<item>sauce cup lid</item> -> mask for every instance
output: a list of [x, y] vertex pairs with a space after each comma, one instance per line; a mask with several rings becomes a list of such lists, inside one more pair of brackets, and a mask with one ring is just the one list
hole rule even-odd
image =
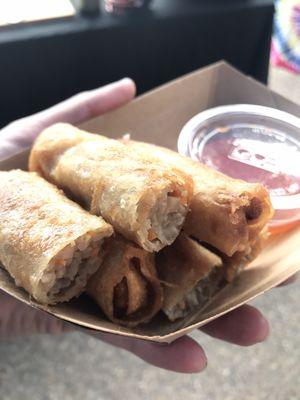
[[269, 225], [271, 232], [281, 232], [289, 229], [300, 222], [300, 119], [288, 113], [271, 108], [262, 106], [245, 104], [237, 104], [218, 107], [206, 110], [195, 116], [185, 124], [179, 136], [178, 143], [178, 150], [180, 154], [190, 157], [234, 178], [243, 179], [249, 182], [258, 182], [262, 184], [269, 190], [275, 214]]

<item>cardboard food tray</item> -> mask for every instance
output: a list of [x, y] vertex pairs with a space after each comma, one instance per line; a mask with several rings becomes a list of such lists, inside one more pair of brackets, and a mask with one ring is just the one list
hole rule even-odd
[[[146, 141], [176, 149], [179, 132], [188, 119], [205, 109], [220, 105], [239, 103], [260, 104], [280, 109], [300, 116], [300, 107], [268, 89], [263, 85], [243, 75], [223, 61], [180, 78], [145, 94], [139, 97], [129, 104], [115, 111], [87, 122], [82, 127], [89, 131], [119, 138], [123, 133], [130, 133], [133, 139]], [[234, 282], [227, 286], [202, 309], [179, 321], [169, 322], [161, 313], [148, 324], [132, 329], [121, 327], [106, 320], [99, 309], [88, 297], [84, 296], [70, 302], [51, 307], [43, 306], [30, 299], [25, 291], [16, 287], [6, 271], [0, 268], [0, 288], [24, 302], [70, 322], [92, 329], [151, 341], [168, 343], [199, 327], [245, 303], [282, 282], [300, 269], [300, 226], [284, 235], [279, 235], [270, 239], [260, 256], [251, 264], [243, 270]], [[29, 151], [26, 151], [0, 163], [0, 169], [7, 170], [14, 168], [26, 169]]]

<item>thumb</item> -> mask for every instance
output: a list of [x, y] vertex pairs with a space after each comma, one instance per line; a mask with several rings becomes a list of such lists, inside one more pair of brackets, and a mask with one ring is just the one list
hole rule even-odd
[[80, 93], [64, 101], [53, 106], [48, 109], [10, 123], [0, 131], [1, 142], [0, 151], [0, 159], [9, 157], [30, 146], [33, 141], [40, 132], [48, 126], [57, 122], [65, 122], [73, 124], [78, 124], [117, 108], [129, 102], [135, 95], [136, 89], [135, 84], [130, 78], [125, 78], [121, 80], [96, 89]]

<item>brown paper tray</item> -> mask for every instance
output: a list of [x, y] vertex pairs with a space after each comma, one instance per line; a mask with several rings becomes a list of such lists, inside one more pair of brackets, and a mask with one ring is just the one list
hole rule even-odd
[[[207, 108], [223, 104], [244, 103], [260, 104], [288, 111], [300, 117], [300, 107], [269, 90], [264, 86], [245, 76], [226, 64], [221, 62], [178, 79], [144, 95], [118, 110], [83, 124], [85, 129], [118, 138], [125, 133], [130, 133], [134, 139], [147, 141], [175, 149], [179, 132], [187, 120], [197, 113]], [[171, 323], [162, 315], [158, 315], [151, 323], [132, 329], [121, 327], [106, 320], [97, 306], [86, 296], [61, 305], [48, 307], [40, 305], [31, 299], [25, 291], [16, 287], [8, 273], [0, 268], [0, 288], [20, 300], [26, 303], [72, 323], [92, 329], [151, 341], [168, 343], [243, 304], [279, 284], [295, 273], [300, 269], [300, 226], [284, 235], [279, 235], [270, 239], [260, 256], [253, 263], [243, 270], [235, 281], [226, 287], [206, 306], [184, 319]], [[14, 168], [27, 169], [28, 150], [0, 163], [0, 169], [7, 170]]]

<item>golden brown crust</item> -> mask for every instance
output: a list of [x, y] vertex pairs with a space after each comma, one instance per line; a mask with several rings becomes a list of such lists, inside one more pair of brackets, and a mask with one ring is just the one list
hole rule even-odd
[[186, 219], [184, 230], [187, 234], [193, 236], [202, 241], [210, 244], [230, 257], [236, 252], [248, 251], [249, 243], [256, 237], [266, 224], [273, 214], [273, 210], [267, 190], [261, 184], [253, 184], [240, 180], [233, 179], [210, 168], [198, 162], [192, 160], [168, 149], [146, 143], [130, 141], [122, 141], [134, 150], [147, 153], [167, 164], [182, 170], [193, 177], [194, 185], [194, 196], [190, 205], [190, 211]]
[[142, 323], [148, 322], [160, 309], [162, 304], [162, 289], [156, 273], [154, 262], [154, 255], [145, 251], [134, 244], [124, 239], [119, 236], [109, 243], [105, 259], [97, 273], [90, 279], [87, 290], [89, 294], [101, 308], [108, 318], [112, 321], [123, 325], [132, 327]]
[[269, 236], [268, 229], [264, 228], [257, 237], [253, 238], [249, 244], [247, 251], [237, 252], [231, 257], [221, 254], [221, 257], [223, 261], [224, 265], [226, 269], [226, 280], [229, 282], [233, 280], [240, 271], [250, 263], [258, 256], [262, 249], [265, 243]]
[[169, 317], [176, 306], [184, 302], [186, 295], [192, 290], [216, 268], [224, 269], [221, 258], [203, 247], [199, 243], [183, 234], [181, 234], [172, 245], [167, 247], [157, 254], [156, 261], [158, 275], [163, 283], [164, 289], [164, 298], [163, 309]]
[[149, 156], [133, 151], [117, 141], [85, 132], [66, 124], [56, 124], [44, 131], [34, 144], [30, 157], [29, 168], [37, 172], [69, 193], [86, 206], [92, 213], [103, 216], [118, 231], [128, 239], [133, 240], [148, 251], [156, 251], [170, 243], [150, 242], [147, 237], [148, 231], [144, 232], [147, 221], [151, 216], [151, 211], [162, 193], [174, 192], [184, 206], [183, 218], [188, 210], [188, 204], [193, 192], [193, 181], [189, 176], [173, 167], [166, 167]]
[[41, 283], [42, 275], [52, 258], [66, 246], [88, 233], [95, 233], [104, 238], [110, 236], [113, 231], [111, 226], [106, 223], [103, 219], [92, 216], [64, 196], [62, 192], [35, 174], [17, 170], [7, 172], [0, 171], [0, 262], [15, 280], [17, 285], [23, 287], [37, 300], [44, 303], [50, 303]]

